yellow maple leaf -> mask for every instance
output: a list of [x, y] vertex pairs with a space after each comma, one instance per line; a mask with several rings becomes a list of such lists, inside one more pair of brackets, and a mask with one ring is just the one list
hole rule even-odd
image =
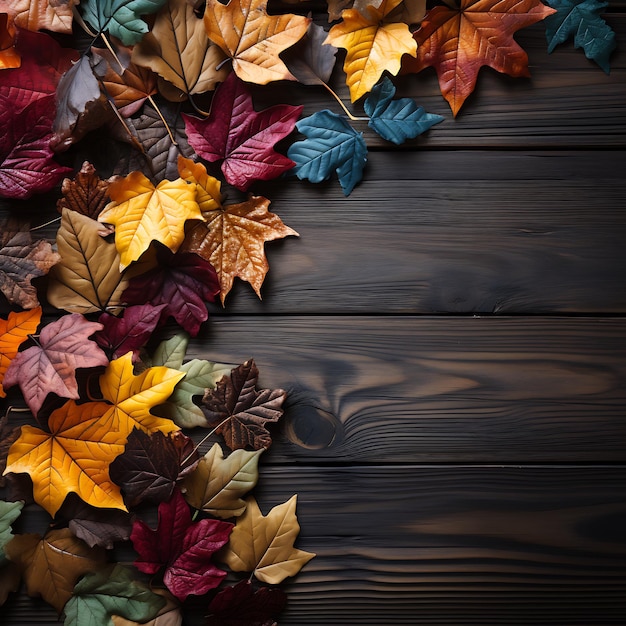
[[368, 17], [356, 9], [347, 9], [342, 12], [342, 22], [332, 27], [325, 42], [347, 50], [344, 66], [350, 91], [351, 101], [354, 102], [372, 89], [385, 70], [395, 76], [400, 69], [402, 55], [408, 54], [414, 57], [417, 52], [417, 44], [411, 33], [407, 24], [402, 22], [384, 22], [385, 19], [403, 0], [383, 0], [378, 7], [368, 6]]
[[220, 559], [234, 571], [241, 572], [252, 572], [257, 579], [268, 584], [278, 584], [289, 576], [294, 576], [315, 554], [295, 548], [293, 544], [300, 530], [295, 513], [297, 496], [294, 495], [290, 500], [273, 508], [267, 516], [263, 516], [255, 499], [250, 496], [246, 501], [247, 506], [243, 515], [238, 518], [226, 547], [220, 554]]
[[213, 176], [209, 175], [204, 165], [179, 155], [178, 160], [178, 170], [180, 177], [187, 182], [196, 186], [196, 199], [202, 213], [209, 212], [221, 208], [221, 182]]
[[2, 386], [2, 382], [9, 365], [16, 355], [20, 346], [30, 335], [35, 333], [40, 322], [42, 311], [41, 306], [33, 309], [20, 312], [10, 312], [6, 320], [0, 318], [0, 397], [6, 397], [6, 394]]
[[124, 441], [117, 432], [110, 430], [106, 421], [101, 418], [110, 407], [105, 402], [91, 402], [80, 405], [71, 400], [50, 415], [48, 423], [50, 432], [28, 425], [22, 426], [20, 437], [10, 447], [5, 474], [12, 472], [29, 474], [33, 482], [33, 498], [54, 517], [69, 492], [75, 492], [86, 502], [95, 507], [116, 508], [126, 510], [119, 488], [109, 478], [108, 468], [111, 461], [124, 451]]
[[163, 180], [155, 187], [143, 173], [136, 171], [123, 178], [110, 184], [108, 191], [112, 200], [98, 216], [98, 221], [115, 225], [115, 243], [120, 256], [120, 270], [124, 269], [132, 262], [137, 260], [148, 248], [154, 239], [176, 252], [184, 239], [184, 222], [189, 219], [203, 219], [195, 197], [195, 188], [179, 178], [174, 181]]
[[207, 0], [203, 18], [208, 37], [222, 49], [232, 60], [233, 69], [240, 79], [257, 84], [265, 84], [277, 80], [296, 80], [284, 63], [279, 57], [279, 53], [291, 46], [304, 36], [311, 19], [293, 14], [268, 15], [266, 8], [268, 0], [231, 0], [226, 6], [218, 0]]
[[151, 408], [164, 402], [172, 393], [177, 383], [185, 376], [185, 372], [163, 366], [150, 367], [136, 376], [133, 370], [132, 351], [110, 362], [105, 371], [100, 377], [100, 387], [103, 397], [112, 404], [103, 415], [102, 420], [111, 431], [117, 432], [124, 442], [134, 428], [140, 428], [146, 432], [160, 431], [166, 434], [181, 429], [171, 420], [155, 416], [150, 412]]

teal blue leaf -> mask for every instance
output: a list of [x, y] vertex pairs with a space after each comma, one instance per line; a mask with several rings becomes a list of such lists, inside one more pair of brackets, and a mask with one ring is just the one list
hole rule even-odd
[[5, 553], [4, 549], [6, 545], [12, 538], [11, 525], [19, 516], [24, 505], [23, 501], [12, 502], [0, 501], [0, 565], [2, 565], [5, 560]]
[[297, 122], [295, 127], [308, 138], [291, 144], [287, 156], [297, 164], [291, 171], [300, 179], [306, 179], [316, 183], [326, 180], [335, 170], [345, 196], [349, 195], [357, 183], [361, 180], [367, 157], [367, 148], [362, 135], [351, 127], [344, 118], [328, 110], [323, 110]]
[[155, 13], [165, 4], [167, 0], [87, 0], [81, 2], [80, 6], [84, 20], [100, 33], [108, 32], [122, 41], [127, 46], [137, 44], [148, 30], [147, 25], [139, 16]]
[[547, 4], [558, 11], [545, 19], [546, 33], [548, 44], [548, 52], [552, 52], [557, 45], [563, 43], [574, 35], [574, 44], [576, 48], [583, 48], [587, 58], [593, 60], [608, 74], [610, 70], [609, 59], [611, 54], [616, 47], [616, 34], [601, 16], [609, 3], [596, 0], [546, 0]]
[[444, 120], [442, 116], [428, 113], [412, 99], [408, 98], [393, 99], [396, 89], [393, 83], [387, 76], [374, 87], [364, 104], [365, 111], [370, 118], [368, 125], [377, 133], [386, 140], [399, 145], [408, 139], [412, 139], [426, 131], [432, 126]]
[[143, 622], [153, 619], [165, 604], [165, 599], [151, 591], [148, 586], [136, 579], [136, 572], [130, 568], [117, 564], [104, 570], [87, 574], [75, 585], [73, 595], [64, 607], [65, 617], [64, 626], [113, 626], [112, 615], [118, 615], [128, 620]]

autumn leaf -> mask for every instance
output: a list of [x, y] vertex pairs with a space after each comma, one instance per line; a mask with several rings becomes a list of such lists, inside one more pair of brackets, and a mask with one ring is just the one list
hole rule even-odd
[[7, 397], [3, 387], [3, 382], [5, 374], [10, 364], [17, 354], [20, 346], [29, 336], [35, 334], [41, 319], [42, 309], [40, 307], [20, 312], [9, 312], [7, 320], [0, 318], [0, 397]]
[[292, 14], [270, 15], [266, 11], [267, 0], [231, 0], [225, 5], [218, 0], [207, 0], [203, 19], [209, 39], [216, 43], [232, 61], [233, 70], [241, 80], [258, 84], [264, 84], [278, 80], [296, 80], [279, 56], [280, 53], [294, 44], [306, 33], [310, 19]]
[[136, 170], [123, 179], [110, 183], [109, 194], [112, 200], [98, 217], [99, 222], [115, 225], [115, 241], [120, 257], [120, 271], [136, 260], [146, 251], [153, 240], [158, 241], [175, 252], [184, 240], [184, 222], [189, 219], [203, 219], [195, 197], [195, 189], [180, 178], [174, 181], [163, 180], [155, 187], [145, 175]]
[[193, 472], [186, 477], [183, 485], [185, 498], [190, 505], [215, 517], [226, 519], [239, 516], [244, 512], [246, 504], [242, 498], [255, 486], [258, 480], [258, 461], [263, 450], [248, 451], [241, 449], [235, 450], [225, 459], [220, 444], [215, 443], [201, 460]]
[[0, 13], [7, 13], [13, 17], [16, 26], [31, 31], [44, 30], [67, 34], [71, 34], [73, 17], [72, 7], [77, 4], [77, 0], [0, 0]]
[[327, 37], [327, 32], [320, 26], [312, 22], [309, 26], [306, 35], [284, 53], [283, 57], [290, 71], [300, 83], [308, 85], [326, 85], [330, 79], [336, 60], [337, 48], [329, 44], [323, 45]]
[[400, 4], [403, 0], [384, 0], [377, 9], [369, 5], [367, 17], [355, 9], [347, 9], [342, 12], [342, 22], [333, 26], [329, 31], [327, 41], [334, 46], [345, 48], [347, 52], [344, 65], [352, 102], [357, 100], [372, 89], [385, 70], [395, 76], [400, 69], [402, 56], [407, 54], [415, 57], [417, 45], [406, 23], [400, 22], [384, 22], [388, 14]]
[[124, 450], [124, 441], [119, 432], [111, 429], [103, 417], [110, 406], [103, 402], [90, 402], [78, 405], [71, 399], [60, 408], [52, 412], [48, 421], [50, 432], [28, 425], [23, 426], [20, 436], [10, 449], [5, 474], [12, 472], [29, 474], [33, 481], [33, 494], [36, 502], [54, 517], [68, 493], [76, 493], [86, 502], [96, 507], [126, 509], [119, 488], [109, 478], [108, 467], [111, 461]]
[[296, 126], [299, 132], [306, 136], [306, 140], [294, 142], [288, 150], [288, 155], [296, 164], [291, 173], [302, 179], [307, 179], [315, 184], [329, 178], [333, 172], [336, 172], [344, 194], [348, 196], [361, 179], [367, 160], [367, 148], [362, 134], [353, 129], [344, 118], [328, 110], [323, 110], [297, 122]]
[[499, 72], [515, 77], [529, 76], [527, 53], [515, 41], [512, 36], [516, 31], [539, 21], [556, 11], [545, 6], [538, 0], [461, 0], [459, 9], [446, 6], [437, 6], [428, 11], [420, 27], [414, 34], [418, 47], [416, 60], [405, 59], [402, 71], [417, 72], [431, 66], [436, 69], [442, 94], [449, 104], [455, 116], [474, 89], [478, 73], [482, 66], [488, 66]]
[[616, 34], [601, 16], [609, 3], [596, 0], [545, 0], [547, 4], [558, 12], [546, 17], [545, 24], [548, 43], [548, 53], [552, 52], [556, 46], [566, 41], [574, 35], [574, 48], [583, 48], [587, 58], [593, 60], [608, 74], [610, 70], [609, 58], [616, 47]]
[[285, 607], [287, 600], [285, 592], [278, 588], [261, 587], [255, 591], [250, 580], [243, 580], [233, 586], [226, 587], [216, 595], [209, 606], [209, 616], [205, 626], [275, 626], [277, 617]]
[[170, 499], [176, 485], [195, 468], [198, 462], [198, 457], [193, 441], [181, 432], [169, 433], [167, 436], [160, 432], [148, 434], [136, 428], [129, 436], [123, 453], [112, 462], [109, 469], [111, 479], [121, 487], [125, 502], [132, 508], [142, 502], [162, 502]]
[[217, 384], [215, 389], [207, 391], [202, 400], [202, 407], [210, 427], [223, 436], [226, 444], [232, 450], [249, 447], [256, 450], [269, 447], [272, 441], [271, 436], [266, 427], [266, 422], [276, 422], [283, 414], [282, 406], [287, 394], [283, 389], [265, 389], [257, 390], [258, 368], [252, 359], [231, 370], [230, 376], [224, 376]]
[[393, 99], [396, 89], [389, 77], [384, 77], [383, 81], [372, 89], [370, 96], [364, 101], [364, 110], [370, 118], [368, 125], [385, 139], [399, 145], [408, 139], [413, 138], [424, 132], [434, 125], [445, 120], [442, 116], [428, 113], [421, 107], [417, 105], [413, 99], [407, 98]]
[[[12, 16], [6, 13], [0, 13], [0, 70], [5, 69], [18, 68], [21, 63], [21, 58], [15, 46], [16, 31]], [[0, 2], [0, 10], [3, 5]]]
[[183, 626], [183, 617], [180, 604], [166, 589], [158, 588], [152, 591], [166, 599], [166, 603], [153, 619], [141, 623], [136, 621], [126, 619], [116, 615], [112, 616], [113, 626]]
[[250, 572], [259, 580], [268, 584], [280, 584], [287, 576], [294, 576], [315, 554], [295, 548], [294, 543], [300, 530], [295, 512], [297, 496], [294, 495], [290, 500], [273, 508], [267, 516], [263, 516], [254, 497], [249, 497], [246, 501], [246, 509], [243, 515], [238, 518], [226, 548], [220, 552], [219, 559], [235, 572]]
[[6, 562], [5, 547], [13, 537], [11, 526], [16, 519], [20, 516], [24, 503], [20, 501], [16, 502], [12, 502], [0, 501], [0, 566], [3, 566]]
[[205, 518], [192, 523], [190, 510], [179, 490], [175, 491], [169, 502], [162, 502], [158, 508], [158, 526], [154, 531], [141, 520], [135, 522], [131, 536], [134, 547], [139, 556], [134, 564], [139, 570], [148, 574], [155, 574], [164, 568], [163, 580], [165, 585], [174, 596], [183, 602], [190, 594], [201, 595], [218, 586], [227, 573], [216, 567], [211, 559], [212, 555], [228, 541], [233, 525], [223, 521]]
[[108, 365], [108, 359], [102, 350], [89, 337], [102, 328], [101, 324], [89, 321], [81, 315], [76, 313], [63, 316], [43, 327], [38, 338], [37, 344], [17, 354], [13, 359], [6, 372], [4, 379], [5, 388], [19, 383], [25, 399], [33, 414], [37, 415], [49, 393], [53, 393], [62, 398], [79, 399], [79, 394], [76, 376], [76, 369]]
[[223, 84], [217, 89], [208, 119], [201, 119], [183, 114], [188, 140], [198, 155], [210, 162], [222, 161], [221, 168], [227, 182], [244, 191], [256, 180], [271, 180], [292, 168], [294, 162], [274, 150], [274, 145], [291, 133], [302, 110], [303, 106], [275, 105], [258, 113], [254, 110], [250, 93], [244, 82], [231, 73]]
[[133, 62], [144, 67], [148, 67], [176, 88], [173, 93], [169, 90], [160, 90], [164, 96], [177, 102], [181, 100], [181, 96], [200, 94], [215, 89], [216, 84], [224, 81], [229, 71], [227, 67], [219, 68], [225, 57], [220, 48], [208, 39], [202, 18], [197, 17], [192, 3], [182, 0], [171, 0], [162, 7], [157, 15], [152, 29], [133, 50], [132, 57]]
[[109, 180], [102, 180], [98, 175], [94, 166], [86, 160], [80, 170], [73, 179], [67, 178], [63, 180], [61, 188], [62, 198], [57, 201], [57, 209], [61, 214], [65, 208], [95, 219], [110, 200], [108, 193]]
[[79, 313], [92, 313], [117, 307], [120, 303], [120, 297], [127, 284], [127, 280], [119, 270], [120, 258], [114, 244], [106, 241], [101, 235], [104, 227], [96, 221], [69, 208], [63, 208], [61, 224], [57, 234], [57, 248], [61, 256], [61, 261], [50, 270], [47, 296], [49, 303], [57, 308]]
[[69, 529], [49, 530], [43, 538], [36, 534], [16, 535], [6, 548], [8, 557], [18, 565], [22, 571], [28, 594], [33, 597], [40, 596], [60, 613], [71, 596], [75, 583], [81, 575], [97, 570], [103, 566], [106, 559], [104, 551], [98, 548], [90, 548], [80, 540], [73, 536]]
[[36, 289], [31, 282], [34, 278], [46, 275], [52, 267], [59, 261], [60, 257], [52, 248], [51, 244], [41, 239], [33, 242], [29, 229], [29, 222], [22, 222], [16, 218], [0, 220], [0, 290], [10, 303], [17, 304], [25, 309], [31, 309], [39, 306], [39, 302]]

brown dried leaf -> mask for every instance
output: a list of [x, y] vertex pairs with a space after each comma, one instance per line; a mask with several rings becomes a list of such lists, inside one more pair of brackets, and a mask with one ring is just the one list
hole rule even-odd
[[31, 31], [45, 30], [68, 34], [72, 33], [72, 24], [73, 16], [72, 7], [77, 4], [77, 0], [0, 0], [0, 12], [12, 15], [17, 26]]
[[61, 190], [63, 197], [57, 201], [57, 209], [61, 214], [64, 208], [71, 210], [95, 219], [110, 200], [108, 193], [109, 180], [102, 180], [98, 175], [94, 166], [86, 160], [74, 179], [64, 178]]

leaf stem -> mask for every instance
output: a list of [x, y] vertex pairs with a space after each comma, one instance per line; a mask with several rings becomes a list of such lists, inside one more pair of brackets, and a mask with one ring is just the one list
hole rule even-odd
[[172, 143], [175, 146], [179, 146], [171, 130], [169, 125], [151, 95], [148, 95], [147, 99], [153, 106], [164, 125]]
[[182, 461], [181, 466], [188, 462], [192, 455], [197, 452], [200, 447], [220, 428], [229, 420], [233, 417], [229, 415], [228, 417], [227, 417], [210, 431], [207, 435], [204, 436], [200, 442], [196, 445], [191, 453]]
[[353, 115], [347, 108], [343, 102], [340, 98], [329, 85], [324, 82], [321, 82], [324, 86], [340, 105], [344, 111], [351, 121], [368, 121], [371, 119], [368, 117], [358, 117]]
[[32, 227], [28, 230], [33, 231], [43, 228], [56, 222], [61, 220], [61, 216], [52, 219], [40, 225]]

